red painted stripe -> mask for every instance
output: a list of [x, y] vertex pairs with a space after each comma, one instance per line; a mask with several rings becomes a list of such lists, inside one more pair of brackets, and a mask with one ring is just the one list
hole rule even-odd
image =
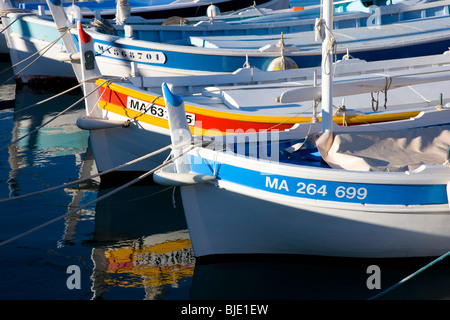
[[[252, 130], [258, 131], [268, 129], [273, 127], [274, 130], [283, 130], [291, 128], [294, 124], [283, 124], [277, 125], [277, 123], [264, 123], [248, 121], [227, 119], [204, 115], [200, 114], [196, 114], [196, 122], [195, 127], [207, 130], [213, 130], [223, 132], [237, 133], [236, 130], [242, 130], [245, 132]], [[115, 105], [126, 108], [127, 99], [127, 95], [104, 87], [101, 87], [102, 100]]]
[[292, 124], [284, 124], [278, 125], [275, 123], [266, 123], [254, 122], [213, 117], [204, 115], [200, 115], [196, 114], [196, 122], [195, 126], [198, 127], [209, 130], [215, 130], [220, 131], [226, 133], [227, 131], [230, 133], [241, 133], [240, 130], [246, 132], [250, 132], [253, 130], [257, 132], [263, 130], [271, 128], [275, 130], [284, 130], [292, 127]]

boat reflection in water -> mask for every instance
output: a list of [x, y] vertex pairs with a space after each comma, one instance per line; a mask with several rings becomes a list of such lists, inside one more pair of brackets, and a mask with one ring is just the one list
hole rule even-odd
[[[192, 277], [195, 263], [179, 196], [173, 189], [159, 186], [134, 186], [65, 217], [62, 224], [56, 223], [42, 231], [3, 247], [1, 268], [2, 297], [13, 299], [185, 299], [189, 297], [189, 287]], [[56, 118], [36, 132], [34, 131], [81, 97], [80, 92], [75, 92], [27, 110], [22, 109], [57, 94], [49, 91], [25, 87], [11, 93], [3, 89], [0, 101], [14, 100], [14, 109], [7, 107], [0, 112], [2, 117], [0, 130], [3, 146], [22, 137], [29, 135], [0, 152], [0, 187], [1, 199], [28, 194], [76, 180], [90, 177], [97, 172], [88, 143], [88, 132], [79, 129], [76, 125], [76, 120], [84, 111], [83, 104]], [[107, 187], [97, 178], [92, 178], [81, 184], [67, 186], [61, 189], [30, 198], [2, 203], [0, 207], [1, 216], [0, 233], [2, 241], [45, 222], [73, 211], [95, 200], [118, 186]], [[71, 264], [81, 267], [81, 290], [69, 290], [66, 285], [67, 275], [65, 271]], [[28, 290], [29, 283], [35, 283], [41, 290]], [[15, 111], [19, 111], [13, 118], [4, 116]]]
[[[195, 300], [200, 299], [227, 300], [268, 299], [273, 300], [368, 299], [402, 280], [431, 261], [433, 259], [407, 260], [370, 260], [321, 259], [309, 257], [241, 256], [231, 260], [201, 260], [194, 257], [188, 233], [179, 190], [155, 185], [134, 185], [96, 203], [95, 207], [90, 207], [65, 219], [64, 230], [56, 227], [23, 239], [15, 245], [2, 247], [2, 275], [3, 297], [10, 299], [118, 299]], [[4, 183], [0, 185], [3, 198], [35, 191], [94, 174], [97, 170], [88, 150], [86, 132], [76, 129], [75, 120], [84, 111], [81, 105], [36, 133], [0, 153], [3, 165], [0, 169]], [[1, 206], [2, 238], [6, 239], [100, 197], [114, 189], [96, 180], [31, 200], [5, 203]], [[445, 259], [384, 296], [383, 299], [450, 299], [450, 262]], [[2, 119], [4, 144], [26, 134], [78, 99], [79, 95], [75, 94], [57, 102], [15, 115], [14, 121]], [[82, 267], [82, 290], [78, 292], [66, 288], [66, 267], [74, 264]], [[18, 90], [15, 100], [16, 110], [50, 96], [41, 94], [35, 95], [25, 90]], [[369, 289], [367, 284], [372, 274], [368, 273], [369, 266], [378, 266], [380, 270], [380, 289]], [[41, 290], [28, 290], [31, 282]]]
[[[185, 219], [179, 190], [155, 185], [140, 185], [127, 188], [97, 203], [95, 211], [95, 229], [91, 241], [85, 241], [83, 245], [92, 246], [93, 271], [91, 277], [92, 299], [116, 299], [193, 300], [367, 300], [389, 288], [429, 263], [433, 259], [356, 259], [324, 258], [304, 256], [254, 255], [241, 255], [224, 258], [220, 256], [198, 259], [194, 257]], [[423, 300], [450, 299], [450, 261], [444, 260], [385, 295], [380, 299], [418, 299]], [[115, 187], [103, 188], [101, 183], [98, 198], [111, 191]], [[374, 277], [373, 267], [379, 268], [378, 279]]]
[[[433, 259], [402, 259], [384, 260], [305, 257], [266, 257], [255, 258], [243, 257], [236, 262], [230, 261], [216, 261], [212, 263], [196, 263], [190, 294], [191, 300], [201, 300], [205, 299], [220, 300], [286, 300], [290, 301], [295, 300], [366, 300], [372, 298], [395, 285], [400, 281], [418, 270]], [[450, 300], [450, 262], [444, 260], [377, 298], [381, 300]], [[379, 279], [375, 279], [374, 275], [379, 275]], [[374, 268], [380, 268], [376, 272]]]
[[[130, 186], [129, 187], [97, 203], [95, 219], [95, 230], [92, 243], [93, 248], [92, 257], [94, 268], [91, 278], [92, 284], [93, 299], [108, 299], [113, 295], [124, 290], [139, 289], [143, 299], [188, 299], [189, 286], [194, 272], [195, 260], [179, 196], [172, 188], [164, 188], [154, 185]], [[110, 192], [113, 188], [99, 189], [98, 197]], [[122, 292], [120, 296], [122, 300], [127, 294]]]

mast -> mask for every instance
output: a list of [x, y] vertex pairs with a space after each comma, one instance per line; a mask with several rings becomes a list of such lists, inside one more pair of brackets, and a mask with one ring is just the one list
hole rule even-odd
[[322, 126], [323, 132], [332, 132], [333, 112], [332, 108], [333, 86], [332, 82], [333, 74], [333, 64], [334, 38], [332, 33], [333, 25], [333, 0], [323, 0], [323, 16], [325, 31], [325, 37], [322, 42]]

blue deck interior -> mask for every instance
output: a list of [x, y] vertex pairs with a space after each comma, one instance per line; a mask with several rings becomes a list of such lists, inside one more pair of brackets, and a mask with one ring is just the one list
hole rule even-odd
[[[325, 162], [323, 160], [317, 148], [315, 147], [303, 147], [296, 151], [291, 153], [285, 151], [285, 149], [289, 147], [298, 143], [303, 143], [304, 139], [299, 140], [289, 140], [283, 141], [278, 145], [277, 150], [279, 150], [278, 155], [275, 156], [271, 153], [272, 149], [272, 145], [269, 141], [266, 145], [265, 143], [264, 149], [267, 155], [271, 159], [275, 159], [281, 163], [285, 163], [301, 165], [329, 168], [329, 165]], [[258, 151], [256, 155], [259, 159], [260, 155], [259, 152], [261, 149], [257, 148], [253, 148], [247, 143], [245, 144], [245, 148], [235, 143], [232, 150], [234, 153], [243, 155], [246, 157], [254, 156], [254, 152], [251, 156], [250, 148]]]

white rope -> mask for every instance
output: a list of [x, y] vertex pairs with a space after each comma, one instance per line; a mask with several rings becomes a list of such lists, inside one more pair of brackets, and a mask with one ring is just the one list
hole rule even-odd
[[20, 9], [10, 8], [12, 9], [4, 10], [0, 10], [0, 18], [2, 17], [6, 17], [8, 13], [22, 13], [24, 14], [20, 16], [15, 19], [11, 22], [4, 28], [0, 31], [0, 35], [1, 34], [5, 31], [12, 25], [23, 17], [27, 15], [35, 15], [35, 13], [31, 10], [24, 9]]
[[33, 196], [49, 192], [59, 189], [64, 188], [68, 186], [82, 183], [97, 177], [99, 177], [107, 174], [121, 169], [125, 167], [136, 163], [156, 155], [169, 149], [173, 146], [169, 145], [167, 146], [155, 151], [125, 163], [113, 168], [111, 168], [100, 173], [93, 174], [88, 177], [83, 178], [70, 182], [65, 183], [61, 185], [42, 190], [22, 195], [10, 198], [0, 199], [0, 203], [5, 202], [11, 201]]
[[415, 89], [411, 86], [409, 86], [407, 87], [415, 93], [429, 105], [431, 105], [431, 103], [432, 101], [428, 99]]
[[105, 33], [111, 34], [115, 29], [114, 28], [109, 22], [108, 20], [103, 20], [103, 21], [96, 18], [92, 18], [94, 19], [90, 22], [90, 25], [98, 29], [100, 29]]
[[60, 220], [70, 216], [77, 212], [86, 208], [102, 200], [107, 198], [120, 191], [136, 183], [152, 174], [166, 165], [174, 161], [182, 156], [197, 145], [191, 145], [191, 147], [186, 150], [179, 155], [174, 157], [151, 170], [143, 174], [129, 182], [88, 203], [69, 212], [65, 214], [55, 218], [40, 225], [18, 235], [11, 238], [0, 243], [0, 247], [4, 246], [10, 243], [42, 229]]
[[11, 146], [12, 145], [20, 141], [26, 137], [36, 132], [49, 123], [70, 110], [84, 100], [90, 95], [95, 92], [98, 88], [108, 81], [104, 81], [104, 82], [94, 89], [89, 93], [78, 100], [70, 106], [60, 112], [49, 120], [45, 122], [41, 125], [37, 127], [36, 128], [25, 135], [13, 141], [7, 145], [0, 148], [0, 151]]
[[445, 253], [420, 269], [406, 277], [394, 285], [385, 290], [378, 294], [368, 299], [369, 300], [374, 300], [379, 298], [389, 292], [408, 281], [419, 274], [435, 264], [440, 261], [444, 259], [448, 256], [450, 255], [450, 251], [446, 253]]
[[29, 13], [35, 15], [34, 11], [30, 9], [12, 8], [7, 8], [9, 9], [0, 10], [0, 16], [2, 17], [6, 16], [10, 13]]
[[13, 116], [19, 113], [35, 107], [52, 100], [73, 90], [83, 85], [83, 83], [80, 83], [75, 86], [66, 90], [51, 97], [43, 100], [34, 104], [11, 113], [5, 115], [0, 117], [0, 120], [7, 117]]
[[[330, 37], [327, 42], [326, 45], [326, 52], [330, 54], [333, 54], [335, 49], [336, 44], [336, 40], [326, 24], [324, 22], [324, 26], [328, 29], [330, 33]], [[328, 54], [327, 55], [326, 54], [322, 63], [322, 66], [327, 65], [326, 62], [327, 59], [329, 59]], [[331, 73], [331, 70], [324, 70], [324, 73], [328, 75], [329, 74]]]
[[346, 113], [346, 108], [344, 104], [341, 106], [340, 104], [338, 107], [332, 106], [337, 109], [335, 111], [333, 115], [333, 116], [337, 116], [340, 113], [342, 113], [343, 121], [342, 125], [345, 126], [347, 126]]
[[323, 40], [325, 37], [325, 32], [324, 28], [325, 22], [323, 18], [316, 18], [314, 26], [315, 41]]
[[2, 85], [12, 80], [24, 71], [33, 64], [39, 59], [59, 41], [69, 30], [69, 28], [67, 28], [65, 32], [62, 34], [56, 39], [38, 51], [26, 58], [12, 66], [2, 71], [3, 72], [10, 69], [15, 67], [30, 59], [36, 55], [38, 55], [38, 57], [32, 61], [27, 65], [12, 76], [2, 83], [0, 85]]
[[[99, 96], [97, 100], [94, 105], [94, 106], [98, 106], [100, 101], [105, 93], [106, 91], [107, 90], [103, 90], [103, 91]], [[93, 91], [100, 89], [105, 83], [107, 83], [106, 85], [108, 88], [111, 82], [111, 79], [110, 79], [106, 81], [105, 81]], [[87, 116], [91, 116], [95, 108], [92, 108], [87, 115]], [[88, 79], [84, 80], [87, 81], [88, 81]]]

